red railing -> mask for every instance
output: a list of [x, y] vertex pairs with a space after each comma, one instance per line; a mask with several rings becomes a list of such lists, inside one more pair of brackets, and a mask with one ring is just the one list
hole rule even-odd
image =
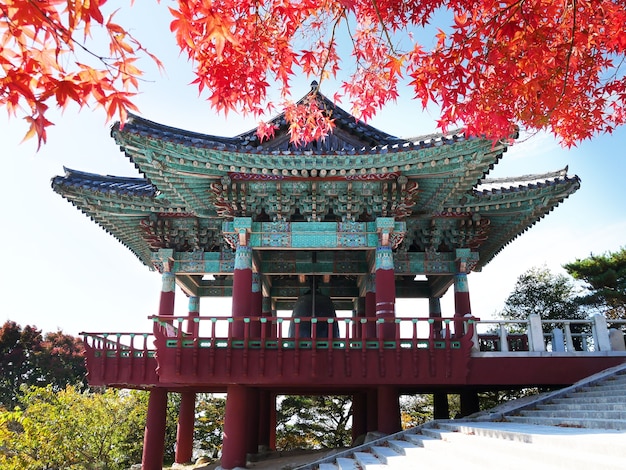
[[123, 385], [131, 387], [140, 387], [149, 386], [158, 382], [156, 354], [154, 343], [155, 337], [150, 333], [81, 333], [85, 346], [85, 352], [88, 371], [88, 378], [90, 385]]

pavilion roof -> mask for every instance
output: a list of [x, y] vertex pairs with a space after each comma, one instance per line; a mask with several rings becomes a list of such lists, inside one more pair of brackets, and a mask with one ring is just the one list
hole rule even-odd
[[315, 86], [302, 100], [315, 98], [337, 125], [329, 138], [300, 147], [290, 142], [288, 128], [283, 114], [272, 119], [277, 131], [271, 140], [260, 142], [255, 129], [230, 138], [178, 129], [131, 114], [125, 125], [113, 125], [112, 136], [143, 176], [136, 178], [106, 176], [65, 169], [65, 175], [52, 179], [52, 188], [123, 243], [146, 265], [153, 266], [153, 253], [163, 248], [183, 252], [221, 253], [225, 251], [223, 222], [238, 217], [250, 217], [260, 230], [274, 230], [272, 224], [293, 222], [336, 223], [356, 224], [369, 224], [377, 218], [392, 218], [407, 228], [400, 249], [409, 254], [397, 256], [408, 265], [418, 259], [410, 253], [452, 253], [457, 248], [469, 248], [478, 254], [475, 270], [485, 265], [505, 246], [537, 222], [579, 187], [579, 177], [567, 175], [567, 168], [556, 172], [510, 178], [490, 179], [486, 176], [507, 149], [506, 144], [467, 136], [461, 131], [404, 139], [393, 136], [357, 120], [321, 94]]

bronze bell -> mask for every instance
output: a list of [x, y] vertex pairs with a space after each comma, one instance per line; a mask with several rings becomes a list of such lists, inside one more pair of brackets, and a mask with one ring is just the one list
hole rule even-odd
[[[336, 318], [336, 313], [334, 305], [330, 297], [321, 293], [316, 287], [302, 294], [297, 300], [292, 314], [292, 318]], [[312, 338], [311, 321], [302, 321], [299, 325], [298, 336], [301, 338]], [[320, 321], [316, 323], [316, 338], [322, 340], [328, 337], [328, 328], [329, 324], [325, 321]], [[333, 322], [332, 338], [339, 338], [339, 330], [337, 322]], [[295, 337], [296, 333], [295, 327], [295, 323], [291, 321], [289, 332], [289, 337]]]

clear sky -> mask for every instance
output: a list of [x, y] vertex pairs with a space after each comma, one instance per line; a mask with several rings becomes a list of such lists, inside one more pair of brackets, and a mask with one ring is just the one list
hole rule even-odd
[[[0, 111], [0, 159], [2, 166], [0, 197], [3, 203], [0, 236], [2, 267], [0, 271], [0, 321], [11, 319], [22, 325], [31, 324], [49, 332], [61, 328], [67, 333], [121, 331], [149, 331], [151, 325], [146, 317], [157, 313], [161, 281], [159, 274], [142, 265], [132, 253], [51, 189], [50, 179], [63, 173], [63, 167], [97, 173], [124, 176], [140, 176], [109, 136], [109, 125], [102, 110], [83, 109], [79, 112], [71, 107], [64, 112], [51, 115], [55, 125], [49, 132], [49, 142], [37, 153], [35, 140], [20, 144], [27, 125], [18, 119], [9, 120]], [[622, 128], [612, 135], [599, 136], [572, 149], [563, 149], [549, 136], [540, 134], [512, 147], [489, 176], [500, 177], [547, 172], [569, 166], [569, 172], [582, 178], [582, 188], [522, 236], [510, 244], [480, 273], [472, 273], [469, 277], [472, 311], [477, 317], [488, 318], [501, 309], [518, 276], [531, 267], [545, 265], [557, 272], [564, 263], [590, 254], [616, 250], [626, 245], [626, 129]], [[190, 65], [180, 56], [169, 31], [167, 14], [161, 14], [166, 6], [138, 1], [129, 14], [137, 25], [134, 31], [147, 47], [164, 61], [167, 71], [163, 76], [151, 64], [145, 64], [147, 75], [137, 102], [143, 117], [168, 125], [209, 134], [232, 136], [255, 127], [257, 122], [232, 114], [219, 117], [189, 83], [193, 80]], [[410, 137], [434, 132], [437, 114], [422, 112], [420, 104], [410, 99], [410, 90], [406, 90], [396, 105], [386, 107], [370, 124], [396, 136]], [[201, 303], [201, 314], [230, 314], [229, 300], [206, 300]], [[398, 305], [398, 314], [409, 316], [427, 316], [427, 305], [403, 302]], [[447, 294], [442, 304], [444, 317], [453, 315], [452, 295]], [[177, 314], [184, 314], [187, 304], [184, 293], [177, 291]], [[294, 93], [295, 100], [306, 92], [311, 79], [302, 79]], [[337, 91], [329, 84], [321, 88], [328, 97]], [[349, 111], [349, 102], [342, 104]]]

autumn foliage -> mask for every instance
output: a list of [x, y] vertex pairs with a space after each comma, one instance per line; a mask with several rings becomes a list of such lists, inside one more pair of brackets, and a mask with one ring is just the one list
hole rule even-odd
[[[626, 79], [620, 66], [626, 57], [626, 3], [622, 0], [500, 0], [178, 0], [170, 27], [179, 46], [191, 58], [196, 76], [195, 84], [217, 111], [236, 110], [260, 116], [277, 106], [290, 111], [292, 141], [312, 141], [332, 130], [333, 124], [311, 100], [297, 105], [290, 101], [293, 76], [308, 75], [321, 83], [330, 76], [343, 79], [335, 98], [351, 102], [355, 116], [367, 120], [390, 101], [399, 98], [399, 86], [409, 86], [423, 106], [436, 105], [440, 110], [439, 127], [464, 125], [468, 133], [497, 139], [509, 136], [517, 126], [530, 130], [549, 130], [568, 146], [601, 132], [609, 132], [625, 122]], [[82, 105], [93, 102], [105, 107], [108, 118], [132, 108], [131, 100], [140, 72], [132, 65], [138, 55], [147, 51], [112, 19], [104, 19], [100, 9], [106, 1], [92, 2], [88, 0], [34, 2], [26, 0], [1, 0], [0, 5], [0, 61], [4, 75], [0, 77], [0, 103], [6, 105], [11, 113], [24, 113], [32, 123], [31, 132], [45, 140], [45, 112], [51, 102], [63, 107], [70, 99]], [[62, 68], [60, 56], [73, 53], [84, 44], [75, 38], [80, 25], [83, 39], [93, 24], [105, 30], [110, 42], [110, 58], [99, 57], [100, 68], [75, 63], [71, 71]], [[429, 23], [441, 26], [434, 38], [423, 38], [421, 33]], [[268, 102], [269, 89], [280, 89], [279, 103]], [[270, 135], [272, 130], [261, 125], [262, 135]]]

